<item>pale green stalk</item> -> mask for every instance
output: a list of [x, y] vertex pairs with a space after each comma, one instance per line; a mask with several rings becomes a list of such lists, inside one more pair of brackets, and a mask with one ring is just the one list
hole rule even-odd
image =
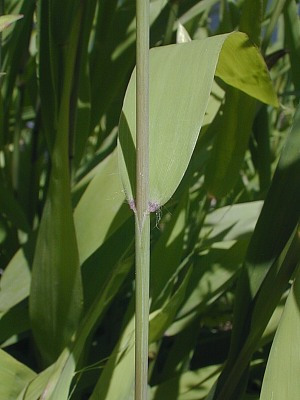
[[148, 355], [149, 308], [149, 274], [150, 252], [150, 218], [148, 209], [149, 197], [149, 0], [136, 0], [137, 34], [136, 79], [136, 158], [137, 162], [136, 169], [136, 212], [135, 216], [136, 254], [136, 322], [135, 330], [136, 334], [135, 338], [135, 400], [147, 400]]

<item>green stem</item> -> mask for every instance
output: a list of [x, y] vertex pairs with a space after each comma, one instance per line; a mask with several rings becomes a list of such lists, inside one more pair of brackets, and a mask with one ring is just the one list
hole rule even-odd
[[173, 3], [172, 1], [171, 6], [166, 30], [165, 35], [163, 42], [163, 45], [167, 45], [171, 43], [172, 41], [173, 30], [174, 24], [176, 20], [178, 15], [179, 5], [179, 1], [177, 0], [173, 0]]
[[279, 18], [281, 13], [282, 13], [286, 0], [278, 0], [271, 14], [269, 23], [267, 27], [265, 35], [262, 41], [261, 50], [263, 55], [265, 54], [268, 46], [270, 42], [272, 34], [274, 30]]
[[136, 180], [137, 184], [136, 195], [136, 213], [135, 217], [136, 225], [135, 233], [136, 237], [136, 325], [135, 331], [136, 333], [135, 348], [135, 400], [147, 400], [148, 354], [149, 308], [149, 274], [150, 252], [150, 218], [148, 209], [149, 197], [149, 0], [136, 0], [137, 33], [136, 86], [136, 157], [137, 161], [136, 170]]

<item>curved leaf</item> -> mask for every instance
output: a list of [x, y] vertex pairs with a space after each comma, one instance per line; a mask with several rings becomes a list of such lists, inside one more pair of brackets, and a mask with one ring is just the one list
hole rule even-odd
[[0, 32], [1, 32], [13, 23], [22, 18], [23, 18], [23, 15], [4, 15], [0, 16]]
[[261, 392], [260, 400], [280, 400], [285, 398], [291, 400], [298, 400], [300, 397], [300, 388], [299, 383], [300, 365], [299, 348], [300, 334], [300, 275], [298, 271], [297, 277], [289, 294], [272, 346], [267, 365]]
[[[203, 121], [213, 83], [214, 74], [217, 66], [217, 73], [223, 80], [248, 94], [266, 102], [277, 105], [277, 100], [273, 90], [266, 66], [257, 49], [251, 46], [246, 34], [236, 32], [202, 40], [152, 49], [150, 53], [150, 188], [149, 211], [154, 211], [170, 199], [180, 182], [186, 170], [192, 155]], [[119, 126], [119, 141], [118, 145], [119, 163], [122, 181], [129, 204], [134, 210], [135, 187], [135, 70], [127, 89]], [[235, 62], [231, 63], [233, 56]]]

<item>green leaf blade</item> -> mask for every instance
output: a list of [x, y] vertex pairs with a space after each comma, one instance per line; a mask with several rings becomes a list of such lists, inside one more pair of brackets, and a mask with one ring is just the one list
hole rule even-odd
[[[267, 103], [277, 106], [278, 102], [264, 60], [245, 34], [235, 32], [230, 34], [221, 35], [197, 41], [152, 49], [150, 53], [150, 194], [149, 211], [154, 211], [169, 200], [178, 186], [186, 170], [192, 155], [202, 125], [213, 83], [214, 73], [229, 84], [249, 95]], [[134, 210], [135, 189], [135, 71], [127, 88], [119, 126], [119, 142], [118, 147], [119, 165], [122, 180], [128, 202]], [[243, 143], [246, 142], [246, 134]]]

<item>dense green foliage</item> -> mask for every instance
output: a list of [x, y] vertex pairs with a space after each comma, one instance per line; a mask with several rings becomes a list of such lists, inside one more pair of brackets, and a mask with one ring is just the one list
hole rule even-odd
[[[151, 243], [149, 361], [149, 400], [270, 400], [299, 400], [300, 278], [297, 268], [300, 257], [299, 221], [300, 211], [300, 113], [298, 106], [300, 91], [300, 27], [297, 0], [151, 0], [150, 5], [150, 178]], [[1, 33], [0, 164], [0, 400], [51, 400], [132, 400], [134, 395], [134, 212], [135, 187], [135, 0], [0, 0], [0, 29]]]

